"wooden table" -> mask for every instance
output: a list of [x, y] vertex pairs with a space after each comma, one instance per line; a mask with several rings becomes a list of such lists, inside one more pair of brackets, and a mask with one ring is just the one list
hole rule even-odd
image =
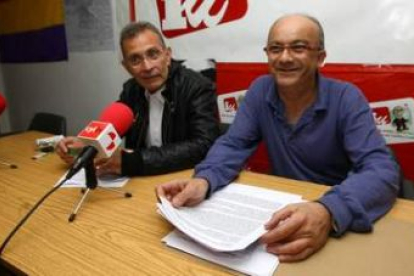
[[[190, 177], [192, 170], [152, 177], [134, 177], [124, 188], [133, 193], [133, 197], [128, 199], [117, 194], [99, 190], [93, 191], [79, 213], [74, 223], [68, 223], [68, 216], [80, 193], [78, 189], [60, 189], [47, 199], [13, 238], [1, 257], [4, 262], [29, 275], [205, 275], [231, 275], [237, 273], [167, 247], [159, 240], [172, 230], [171, 226], [156, 213], [156, 198], [154, 192], [155, 185], [172, 179]], [[305, 261], [293, 264], [281, 264], [274, 275], [414, 275], [414, 203], [406, 200], [398, 200], [391, 212], [378, 222], [372, 234], [360, 234], [350, 233], [340, 239], [330, 239], [324, 249]], [[17, 164], [19, 169], [10, 169], [0, 165], [0, 241], [1, 243], [16, 224], [37, 201], [52, 187], [65, 171], [66, 167], [54, 153], [35, 161], [30, 158], [34, 153], [34, 140], [40, 137], [49, 136], [38, 132], [29, 132], [21, 134], [0, 138], [0, 160]], [[307, 199], [317, 199], [328, 187], [249, 172], [243, 172], [238, 181], [244, 183], [301, 194]]]

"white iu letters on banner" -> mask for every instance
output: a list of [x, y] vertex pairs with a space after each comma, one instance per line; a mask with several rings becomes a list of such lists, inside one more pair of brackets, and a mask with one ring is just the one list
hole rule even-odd
[[210, 13], [215, 3], [214, 1], [204, 1], [195, 9], [197, 0], [190, 0], [183, 3], [180, 1], [162, 1], [158, 4], [160, 5], [164, 4], [165, 10], [164, 17], [161, 22], [162, 28], [166, 35], [169, 31], [180, 30], [188, 30], [195, 29], [204, 24], [208, 27], [213, 27], [219, 24], [222, 20], [229, 5], [229, 1], [224, 1], [217, 14], [212, 15]]

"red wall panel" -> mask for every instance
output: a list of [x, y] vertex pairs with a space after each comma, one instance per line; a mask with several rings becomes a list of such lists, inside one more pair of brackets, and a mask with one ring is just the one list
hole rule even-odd
[[[370, 102], [384, 101], [389, 100], [410, 97], [414, 98], [414, 66], [408, 65], [374, 65], [352, 64], [327, 64], [320, 70], [324, 75], [330, 77], [345, 80], [353, 83], [361, 89]], [[217, 63], [217, 89], [219, 95], [241, 90], [246, 90], [255, 78], [268, 72], [268, 68], [266, 63]], [[394, 151], [400, 163], [406, 178], [414, 179], [414, 171], [413, 167], [414, 161], [414, 143], [406, 143], [389, 145]], [[247, 167], [252, 170], [267, 173], [269, 170], [269, 163], [264, 145], [260, 145], [256, 153], [250, 159]]]

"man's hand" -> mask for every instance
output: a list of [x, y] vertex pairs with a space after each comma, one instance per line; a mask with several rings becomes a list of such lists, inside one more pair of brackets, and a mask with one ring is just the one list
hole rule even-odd
[[121, 175], [122, 167], [121, 165], [122, 163], [121, 153], [122, 149], [117, 149], [110, 158], [103, 158], [95, 160], [94, 163], [96, 170], [96, 174], [99, 176], [103, 175], [112, 174]]
[[197, 178], [192, 179], [182, 180], [176, 180], [161, 184], [156, 187], [156, 191], [157, 197], [164, 197], [170, 201], [175, 208], [183, 206], [192, 206], [196, 205], [205, 199], [207, 192], [209, 184], [205, 179]]
[[331, 216], [328, 210], [321, 204], [317, 202], [307, 202], [305, 203], [291, 204], [275, 213], [265, 226], [268, 232], [261, 237], [261, 242], [267, 244], [267, 251], [276, 254], [281, 262], [291, 262], [305, 259], [323, 247], [327, 241], [331, 227]]
[[68, 164], [72, 164], [74, 162], [75, 156], [69, 153], [69, 149], [74, 149], [79, 152], [85, 146], [78, 138], [74, 137], [66, 137], [60, 141], [57, 145], [55, 149], [55, 152], [59, 155], [62, 160]]

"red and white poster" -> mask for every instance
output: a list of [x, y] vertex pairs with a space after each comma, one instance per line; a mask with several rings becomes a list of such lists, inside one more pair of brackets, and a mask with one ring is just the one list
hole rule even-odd
[[136, 1], [136, 7], [137, 19], [149, 21], [157, 25], [162, 30], [177, 59], [213, 59], [219, 62], [266, 62], [265, 56], [262, 49], [266, 42], [268, 30], [271, 24], [280, 16], [287, 13], [307, 13], [319, 19], [324, 27], [328, 54], [327, 63], [400, 64], [414, 64], [414, 0], [350, 0], [344, 1], [316, 0], [155, 0], [153, 1]]
[[371, 106], [377, 127], [386, 140], [388, 145], [392, 144], [413, 143], [414, 141], [414, 98], [404, 98], [400, 99], [378, 102], [374, 102], [369, 105]]

